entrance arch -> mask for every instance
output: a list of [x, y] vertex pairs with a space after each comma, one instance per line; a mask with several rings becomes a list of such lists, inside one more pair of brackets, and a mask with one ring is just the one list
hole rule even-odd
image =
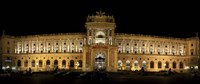
[[95, 70], [100, 71], [104, 71], [106, 69], [105, 58], [104, 54], [100, 53], [98, 53], [95, 58]]

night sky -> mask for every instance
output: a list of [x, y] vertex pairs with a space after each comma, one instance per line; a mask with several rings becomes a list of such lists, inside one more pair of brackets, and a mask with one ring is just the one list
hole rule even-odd
[[162, 2], [158, 3], [150, 2], [114, 2], [111, 0], [107, 1], [101, 0], [91, 0], [93, 1], [82, 2], [78, 1], [70, 2], [28, 2], [24, 4], [24, 2], [15, 2], [9, 3], [11, 2], [0, 3], [0, 25], [1, 31], [6, 29], [5, 34], [14, 35], [19, 35], [42, 34], [60, 33], [77, 32], [87, 32], [84, 26], [86, 19], [88, 15], [96, 14], [96, 10], [97, 11], [101, 9], [106, 12], [106, 15], [114, 15], [117, 27], [115, 32], [120, 33], [146, 34], [149, 35], [157, 35], [183, 38], [195, 36], [194, 32], [198, 32], [199, 24], [199, 14], [197, 10], [197, 5], [187, 2]]

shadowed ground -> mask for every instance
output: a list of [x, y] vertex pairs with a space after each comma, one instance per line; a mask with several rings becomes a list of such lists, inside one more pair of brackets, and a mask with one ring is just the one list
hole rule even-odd
[[137, 74], [131, 73], [108, 73], [109, 75], [108, 74], [109, 79], [107, 80], [92, 80], [88, 79], [88, 80], [78, 78], [76, 79], [71, 79], [64, 77], [54, 77], [53, 74], [47, 73], [35, 73], [31, 76], [19, 76], [19, 75], [8, 77], [1, 77], [0, 80], [1, 82], [9, 84], [45, 84], [95, 84], [108, 84], [106, 83], [115, 84], [125, 84], [129, 83], [134, 84], [199, 84], [200, 82], [199, 80], [193, 80], [191, 75], [189, 74], [178, 74], [171, 76], [158, 76], [152, 75], [142, 76]]

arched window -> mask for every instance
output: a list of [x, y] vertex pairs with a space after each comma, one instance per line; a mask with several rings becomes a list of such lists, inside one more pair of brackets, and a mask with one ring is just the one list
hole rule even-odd
[[162, 68], [162, 64], [159, 60], [158, 64], [158, 68]]
[[105, 34], [104, 32], [100, 31], [99, 30], [96, 34], [96, 38], [104, 38]]
[[106, 42], [105, 39], [105, 33], [103, 31], [99, 31], [95, 34], [96, 40], [95, 38], [95, 43], [105, 43]]
[[77, 61], [79, 62], [79, 67], [82, 67], [82, 60]]
[[35, 60], [32, 60], [31, 65], [33, 67], [35, 67]]
[[142, 63], [142, 67], [145, 68], [146, 68], [146, 61], [143, 61]]
[[24, 63], [24, 67], [28, 67], [28, 60], [25, 60]]
[[152, 60], [150, 63], [150, 68], [154, 68], [154, 62]]
[[126, 62], [126, 66], [129, 66], [130, 68], [130, 61], [128, 59]]
[[54, 67], [57, 67], [58, 65], [58, 60], [54, 60]]
[[74, 67], [74, 60], [70, 60], [70, 67]]
[[41, 60], [39, 60], [39, 67], [42, 67], [43, 61]]
[[104, 36], [102, 35], [98, 35], [97, 38], [104, 38]]
[[138, 69], [138, 61], [135, 61], [134, 63], [135, 69]]
[[62, 66], [63, 68], [66, 67], [66, 60], [62, 60]]
[[165, 67], [165, 68], [169, 68], [169, 62], [164, 63], [166, 64]]
[[180, 68], [183, 69], [183, 62], [180, 62]]
[[17, 62], [17, 66], [20, 67], [21, 67], [21, 61], [19, 59]]
[[173, 62], [173, 68], [176, 68], [176, 62]]
[[46, 63], [47, 66], [51, 65], [50, 64], [50, 60], [47, 60]]
[[123, 64], [121, 60], [118, 60], [118, 69], [122, 70], [121, 69]]

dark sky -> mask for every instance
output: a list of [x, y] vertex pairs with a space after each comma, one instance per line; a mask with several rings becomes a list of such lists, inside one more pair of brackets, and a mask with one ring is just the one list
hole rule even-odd
[[197, 30], [199, 27], [199, 15], [198, 11], [199, 6], [192, 3], [186, 2], [145, 2], [114, 2], [111, 0], [103, 1], [105, 0], [98, 0], [86, 1], [80, 0], [82, 1], [64, 2], [9, 2], [5, 2], [0, 3], [0, 14], [1, 12], [0, 19], [0, 25], [1, 31], [6, 28], [6, 34], [13, 35], [18, 35], [41, 34], [59, 33], [78, 32], [86, 32], [84, 25], [88, 14], [90, 15], [94, 14], [101, 9], [106, 12], [106, 15], [114, 15], [117, 27], [115, 32], [120, 33], [129, 33], [140, 34], [157, 35], [175, 37], [188, 37], [195, 36], [194, 32], [200, 32]]

